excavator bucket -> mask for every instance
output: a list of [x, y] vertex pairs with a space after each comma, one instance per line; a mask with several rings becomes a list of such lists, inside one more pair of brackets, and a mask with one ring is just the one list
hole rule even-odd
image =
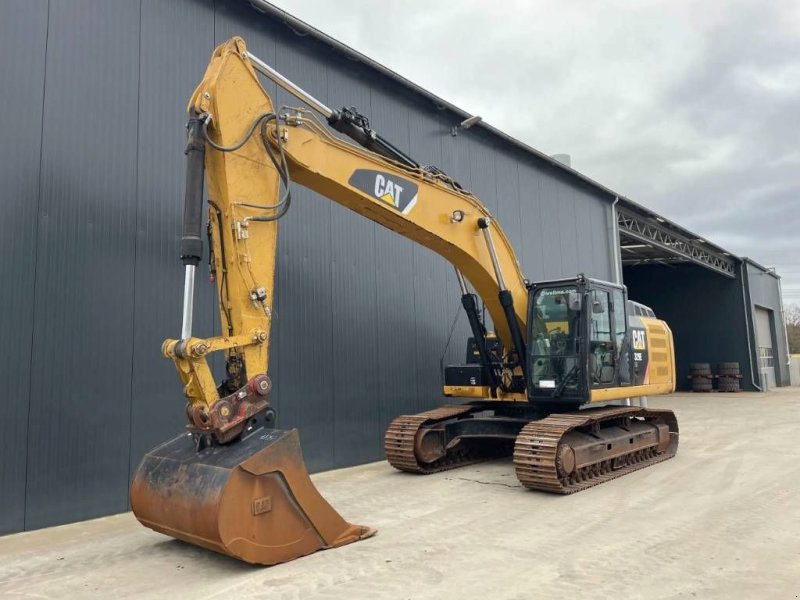
[[198, 451], [190, 434], [183, 434], [153, 449], [141, 461], [131, 485], [130, 499], [134, 514], [142, 524], [163, 534], [254, 564], [271, 565], [292, 560], [319, 550], [341, 546], [374, 535], [374, 530], [349, 523], [342, 518], [319, 493], [311, 481], [304, 463], [297, 430], [261, 429], [232, 444], [211, 446]]

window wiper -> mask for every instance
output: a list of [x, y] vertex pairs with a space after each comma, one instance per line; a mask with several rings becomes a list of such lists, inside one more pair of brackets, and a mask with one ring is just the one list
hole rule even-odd
[[568, 382], [579, 368], [577, 362], [569, 371], [560, 383], [556, 389], [552, 392], [551, 398], [555, 398], [561, 396]]

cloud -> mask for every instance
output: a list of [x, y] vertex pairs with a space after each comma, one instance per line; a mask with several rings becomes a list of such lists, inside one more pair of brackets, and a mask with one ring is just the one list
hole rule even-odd
[[309, 0], [279, 0], [275, 4], [446, 99], [546, 153], [568, 152], [580, 171], [738, 254], [776, 268], [783, 277], [786, 301], [800, 301], [800, 255], [798, 245], [800, 191], [800, 3], [792, 0], [641, 1], [463, 1], [459, 2], [340, 0], [334, 4]]

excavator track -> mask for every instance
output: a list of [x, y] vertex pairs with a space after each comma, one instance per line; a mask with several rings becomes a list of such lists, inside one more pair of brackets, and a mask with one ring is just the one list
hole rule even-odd
[[[560, 494], [572, 494], [671, 458], [676, 454], [678, 443], [678, 423], [673, 411], [632, 407], [608, 407], [577, 412], [550, 415], [543, 419], [531, 422], [522, 429], [515, 443], [514, 462], [518, 479], [526, 488]], [[567, 473], [562, 462], [566, 453], [564, 439], [569, 433], [582, 431], [587, 432], [596, 431], [609, 422], [624, 423], [626, 419], [633, 419], [656, 426], [667, 427], [669, 431], [668, 443], [637, 448], [629, 452], [612, 456], [599, 456], [596, 462], [583, 465]]]
[[395, 468], [402, 471], [423, 474], [430, 474], [480, 462], [509, 453], [505, 444], [499, 443], [477, 447], [467, 445], [449, 450], [445, 456], [431, 463], [426, 463], [419, 460], [415, 451], [418, 432], [424, 427], [434, 425], [450, 419], [467, 416], [471, 412], [481, 411], [480, 407], [469, 405], [450, 405], [414, 415], [404, 415], [393, 420], [386, 431], [384, 442], [384, 448], [388, 462]]

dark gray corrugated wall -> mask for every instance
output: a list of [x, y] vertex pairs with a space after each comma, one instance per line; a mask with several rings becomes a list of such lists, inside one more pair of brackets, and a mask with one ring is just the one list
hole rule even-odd
[[25, 505], [25, 486], [27, 471], [28, 415], [30, 407], [31, 360], [39, 194], [44, 73], [48, 23], [47, 0], [0, 4], [0, 79], [6, 83], [0, 89], [2, 100], [2, 143], [0, 147], [0, 186], [2, 197], [3, 226], [0, 236], [0, 356], [0, 379], [7, 391], [4, 416], [0, 421], [0, 507], [0, 533], [21, 529], [24, 523]]
[[[478, 129], [452, 137], [448, 132], [458, 117], [436, 107], [394, 82], [306, 37], [300, 37], [242, 3], [207, 0], [80, 0], [68, 3], [39, 0], [7, 0], [0, 5], [0, 71], [4, 145], [0, 145], [0, 175], [4, 221], [0, 244], [0, 332], [0, 378], [10, 391], [0, 429], [0, 533], [29, 529], [126, 510], [128, 477], [144, 451], [182, 428], [181, 387], [170, 363], [159, 356], [161, 340], [178, 332], [182, 271], [177, 256], [183, 177], [184, 107], [215, 45], [235, 34], [244, 36], [251, 50], [329, 105], [357, 105], [385, 136], [423, 162], [437, 164], [481, 196], [506, 229], [529, 279], [585, 274], [607, 280], [613, 273], [609, 199], [580, 181]], [[398, 414], [425, 409], [439, 404], [439, 360], [460, 302], [452, 269], [438, 256], [307, 191], [296, 188], [293, 208], [281, 224], [272, 371], [281, 427], [299, 426], [309, 468], [318, 470], [380, 459], [383, 428]], [[196, 308], [197, 334], [212, 335], [217, 327], [213, 290], [200, 279]], [[463, 318], [457, 324], [448, 359], [462, 358], [467, 329]], [[268, 84], [279, 105], [293, 100]]]

